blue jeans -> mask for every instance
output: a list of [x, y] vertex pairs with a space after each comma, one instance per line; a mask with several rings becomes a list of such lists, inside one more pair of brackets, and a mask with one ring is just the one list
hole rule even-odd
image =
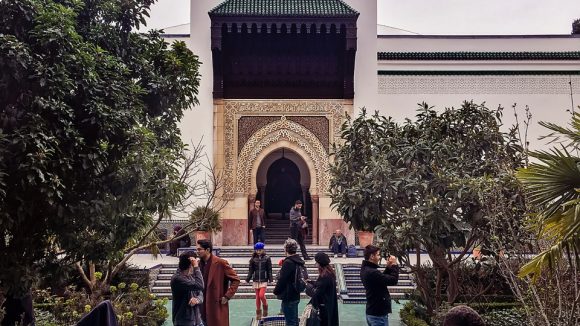
[[284, 315], [285, 321], [286, 326], [298, 326], [299, 324], [298, 313], [298, 305], [300, 301], [301, 300], [297, 300], [293, 301], [282, 301], [281, 306]]
[[388, 315], [382, 316], [378, 316], [366, 315], [366, 318], [368, 326], [388, 326]]

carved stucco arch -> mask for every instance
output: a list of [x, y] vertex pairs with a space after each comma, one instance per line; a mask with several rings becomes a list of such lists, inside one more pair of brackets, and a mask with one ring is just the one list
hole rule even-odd
[[308, 166], [311, 178], [310, 185], [310, 190], [311, 194], [325, 193], [329, 183], [329, 177], [327, 172], [329, 161], [323, 146], [313, 133], [299, 124], [288, 120], [283, 115], [280, 120], [272, 123], [262, 128], [248, 139], [241, 151], [238, 160], [236, 183], [236, 192], [241, 193], [252, 193], [257, 188], [255, 178], [261, 162], [266, 156], [278, 148], [285, 147], [291, 149], [301, 156]]
[[[310, 187], [311, 177], [311, 172], [315, 171], [307, 165], [303, 158], [304, 155], [300, 155], [292, 150], [291, 146], [285, 146], [282, 143], [277, 145], [277, 151], [276, 147], [267, 155], [261, 160], [259, 156], [256, 161], [260, 163], [257, 169], [257, 174], [255, 175], [256, 185], [258, 188], [266, 185], [267, 177], [268, 172], [271, 166], [283, 156], [297, 165], [300, 173], [300, 185], [303, 186]], [[284, 154], [280, 154], [280, 149], [284, 149]], [[253, 172], [251, 176], [254, 176]]]

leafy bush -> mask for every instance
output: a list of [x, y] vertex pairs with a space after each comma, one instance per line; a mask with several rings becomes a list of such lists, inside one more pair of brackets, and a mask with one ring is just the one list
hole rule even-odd
[[107, 289], [102, 288], [90, 294], [83, 290], [77, 291], [73, 287], [69, 287], [65, 296], [55, 296], [50, 294], [50, 289], [38, 290], [34, 292], [36, 308], [52, 314], [52, 317], [47, 317], [48, 322], [44, 325], [51, 325], [52, 319], [59, 325], [65, 325], [74, 324], [101, 302], [108, 299], [112, 302], [119, 324], [120, 325], [134, 325], [155, 326], [162, 325], [168, 317], [168, 313], [165, 307], [168, 299], [156, 299], [155, 295], [150, 293], [146, 287], [141, 287], [135, 283], [128, 285], [122, 282], [115, 286], [111, 286]]
[[410, 326], [430, 326], [427, 322], [419, 316], [425, 314], [425, 308], [421, 308], [418, 304], [413, 301], [408, 301], [403, 307], [400, 311], [400, 316], [405, 325]]
[[217, 231], [221, 231], [222, 229], [219, 213], [211, 208], [209, 208], [202, 206], [198, 206], [190, 215], [190, 222], [192, 226], [195, 231], [208, 231], [212, 232]]
[[519, 309], [495, 309], [481, 315], [487, 325], [502, 326], [524, 326], [527, 324], [525, 314]]

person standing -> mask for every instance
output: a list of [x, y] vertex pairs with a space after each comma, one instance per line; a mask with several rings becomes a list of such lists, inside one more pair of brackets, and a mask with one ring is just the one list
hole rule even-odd
[[255, 244], [259, 242], [265, 243], [265, 227], [266, 229], [265, 221], [265, 217], [266, 217], [264, 209], [260, 207], [262, 205], [259, 199], [254, 202], [254, 208], [249, 211], [251, 225], [250, 226], [253, 236], [253, 243]]
[[364, 250], [364, 259], [362, 263], [360, 274], [366, 293], [366, 318], [368, 326], [388, 326], [388, 314], [392, 312], [390, 295], [387, 286], [392, 286], [398, 284], [399, 270], [395, 256], [389, 256], [385, 270], [381, 273], [378, 269], [381, 258], [380, 252], [380, 248], [372, 245], [367, 245]]
[[229, 326], [229, 307], [228, 302], [235, 294], [240, 283], [240, 279], [234, 269], [229, 265], [227, 261], [213, 255], [212, 252], [213, 247], [211, 241], [205, 239], [197, 240], [197, 251], [198, 255], [201, 259], [200, 268], [202, 272], [204, 283], [204, 298], [202, 306], [202, 316], [205, 326]]
[[191, 246], [191, 239], [189, 235], [183, 227], [179, 225], [175, 225], [173, 229], [174, 240], [169, 243], [170, 250], [169, 252], [169, 256], [177, 256], [177, 248], [186, 248]]
[[292, 239], [287, 239], [284, 246], [286, 257], [283, 262], [280, 272], [279, 278], [277, 282], [273, 293], [282, 301], [281, 306], [284, 316], [286, 326], [298, 326], [298, 307], [300, 300], [300, 293], [296, 288], [296, 283], [297, 269], [304, 269], [304, 262], [297, 254], [298, 245], [296, 241]]
[[204, 283], [202, 274], [199, 267], [199, 261], [195, 252], [188, 252], [179, 256], [179, 260], [178, 271], [172, 276], [170, 284], [172, 293], [172, 317], [173, 325], [178, 326], [203, 326], [200, 308], [203, 301], [203, 295]]
[[264, 245], [262, 242], [257, 242], [254, 246], [254, 252], [252, 257], [249, 262], [249, 271], [246, 280], [247, 284], [253, 279], [253, 286], [256, 296], [256, 320], [260, 320], [262, 316], [267, 317], [268, 315], [268, 305], [266, 297], [266, 292], [268, 283], [273, 283], [272, 266], [271, 258], [265, 254]]
[[338, 307], [338, 300], [336, 288], [336, 275], [330, 263], [330, 258], [326, 253], [318, 252], [315, 256], [315, 261], [318, 268], [319, 276], [315, 282], [309, 282], [306, 289], [306, 294], [312, 298], [311, 301], [312, 305], [319, 310], [320, 322], [320, 326], [339, 326]]
[[337, 229], [333, 235], [330, 239], [329, 244], [329, 248], [333, 252], [334, 256], [334, 258], [337, 258], [338, 254], [341, 253], [343, 258], [346, 258], [346, 253], [348, 245], [347, 244], [347, 239], [342, 233], [340, 229]]
[[296, 200], [294, 206], [290, 210], [289, 214], [290, 224], [291, 238], [297, 241], [297, 242], [300, 247], [302, 255], [305, 261], [312, 259], [308, 255], [304, 243], [304, 237], [301, 231], [303, 223], [305, 223], [305, 216], [302, 216], [301, 210], [302, 206], [302, 202], [300, 200]]

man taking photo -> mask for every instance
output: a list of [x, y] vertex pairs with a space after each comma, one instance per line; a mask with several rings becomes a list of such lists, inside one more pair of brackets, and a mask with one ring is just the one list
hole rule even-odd
[[365, 288], [367, 301], [366, 306], [366, 318], [368, 326], [388, 326], [388, 314], [392, 312], [391, 307], [391, 298], [387, 286], [393, 286], [398, 283], [399, 269], [395, 256], [389, 256], [387, 260], [387, 265], [385, 269], [382, 273], [378, 270], [381, 257], [380, 248], [372, 245], [367, 245], [364, 250], [364, 259], [361, 268], [360, 276]]

